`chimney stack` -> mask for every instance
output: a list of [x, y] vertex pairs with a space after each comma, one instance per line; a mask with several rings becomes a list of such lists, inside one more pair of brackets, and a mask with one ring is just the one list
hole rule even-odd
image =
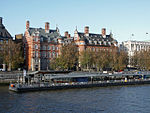
[[64, 35], [66, 37], [68, 37], [68, 31], [66, 31]]
[[102, 32], [101, 30], [102, 34], [102, 36], [105, 36], [106, 34], [106, 28], [102, 28]]
[[68, 34], [68, 38], [71, 38], [71, 36], [72, 35]]
[[29, 21], [26, 21], [26, 29], [29, 29], [29, 23], [30, 25]]
[[2, 17], [0, 17], [0, 24], [2, 24]]
[[87, 26], [85, 26], [84, 31], [85, 34], [89, 34], [89, 27]]
[[48, 33], [49, 33], [49, 22], [46, 22], [45, 25], [45, 32]]

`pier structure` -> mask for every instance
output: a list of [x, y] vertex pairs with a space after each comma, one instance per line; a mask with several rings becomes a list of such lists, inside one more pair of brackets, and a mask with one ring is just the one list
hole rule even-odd
[[23, 81], [19, 80], [18, 79], [18, 83], [12, 85], [12, 83], [9, 88], [9, 89], [13, 91], [20, 92], [24, 91], [28, 91], [47, 90], [62, 89], [73, 88], [82, 88], [97, 87], [112, 86], [131, 85], [146, 84], [150, 84], [150, 74], [145, 75], [143, 74], [113, 74], [109, 75], [109, 74], [90, 73], [72, 74], [59, 74], [43, 72], [35, 72], [33, 73], [28, 73], [26, 77], [24, 77]]

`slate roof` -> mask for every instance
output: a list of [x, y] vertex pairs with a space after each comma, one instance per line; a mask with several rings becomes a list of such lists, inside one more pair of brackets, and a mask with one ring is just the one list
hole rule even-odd
[[68, 37], [62, 36], [62, 39], [65, 44], [68, 44], [74, 41], [74, 37], [66, 38]]
[[98, 34], [90, 33], [87, 35], [81, 32], [78, 32], [78, 34], [80, 38], [81, 41], [86, 41], [84, 42], [88, 45], [101, 45], [110, 46], [114, 44], [114, 42], [118, 42], [117, 41], [113, 39], [111, 32], [110, 35], [106, 35], [106, 37], [103, 37], [102, 34]]
[[31, 35], [31, 36], [36, 34], [37, 33], [38, 33], [40, 38], [43, 38], [43, 42], [48, 42], [46, 41], [51, 42], [57, 42], [57, 39], [60, 38], [60, 35], [58, 30], [56, 29], [57, 30], [52, 30], [50, 29], [48, 34], [47, 32], [46, 34], [45, 29], [39, 28], [31, 28], [31, 26], [28, 30], [30, 35]]
[[0, 21], [1, 19], [0, 24], [0, 39], [5, 40], [12, 39], [12, 37], [5, 27], [2, 23], [2, 18], [0, 16]]

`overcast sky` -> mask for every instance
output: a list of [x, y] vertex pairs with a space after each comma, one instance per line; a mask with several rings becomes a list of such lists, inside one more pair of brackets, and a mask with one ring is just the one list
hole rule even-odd
[[45, 22], [50, 22], [50, 28], [55, 30], [57, 24], [60, 30], [61, 35], [64, 35], [64, 32], [67, 31], [73, 36], [74, 31], [77, 25], [78, 31], [83, 32], [84, 30], [84, 26], [89, 26], [90, 32], [95, 33], [101, 33], [101, 28], [105, 27], [108, 35], [111, 30], [114, 35], [114, 38], [118, 40], [119, 42], [129, 40], [150, 40], [150, 0], [0, 0], [0, 16], [3, 17], [3, 22], [6, 27], [13, 37], [17, 34], [24, 33], [25, 29], [25, 23], [28, 19], [30, 22], [30, 26], [33, 27], [44, 28]]

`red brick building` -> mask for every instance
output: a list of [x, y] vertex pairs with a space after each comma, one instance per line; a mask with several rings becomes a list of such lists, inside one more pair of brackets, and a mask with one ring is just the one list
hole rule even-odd
[[28, 20], [26, 23], [26, 30], [24, 36], [25, 56], [24, 54], [26, 61], [26, 66], [28, 70], [33, 70], [31, 71], [40, 70], [45, 70], [49, 69], [49, 64], [51, 59], [58, 56], [60, 54], [60, 50], [62, 43], [62, 39], [59, 32], [59, 29], [57, 28], [54, 30], [50, 29], [50, 26], [48, 22], [45, 23], [45, 29], [41, 28], [34, 28], [30, 27], [30, 24]]
[[65, 44], [73, 42], [77, 45], [79, 52], [83, 51], [87, 49], [94, 51], [98, 51], [102, 49], [108, 51], [113, 51], [117, 46], [117, 42], [113, 37], [111, 33], [108, 35], [106, 35], [106, 30], [107, 29], [103, 28], [101, 34], [99, 34], [89, 33], [89, 27], [87, 26], [85, 27], [84, 32], [78, 32], [77, 28], [74, 33], [74, 37], [71, 37], [69, 33], [66, 31], [64, 35], [65, 36], [61, 36], [57, 27], [56, 28], [55, 30], [50, 29], [50, 26], [48, 22], [45, 23], [45, 29], [41, 28], [34, 28], [30, 27], [30, 24], [28, 20], [26, 23], [26, 30], [24, 36], [24, 42], [25, 54], [26, 66], [28, 70], [33, 70], [31, 71], [40, 70], [46, 70], [50, 68], [49, 65], [51, 59], [57, 57], [61, 53], [60, 51], [63, 44]]
[[[106, 29], [104, 28], [103, 27], [100, 34], [91, 33], [89, 32], [89, 28], [87, 25], [84, 29], [84, 32], [78, 32], [77, 28], [74, 33], [74, 41], [76, 44], [78, 48], [79, 52], [80, 53], [85, 50], [88, 50], [86, 49], [96, 52], [101, 52], [99, 51], [103, 50], [110, 53], [113, 52], [117, 51], [118, 49], [117, 44], [118, 44], [117, 40], [114, 39], [112, 33], [111, 33], [108, 35], [106, 35]], [[79, 68], [80, 66], [80, 60], [79, 62]]]

